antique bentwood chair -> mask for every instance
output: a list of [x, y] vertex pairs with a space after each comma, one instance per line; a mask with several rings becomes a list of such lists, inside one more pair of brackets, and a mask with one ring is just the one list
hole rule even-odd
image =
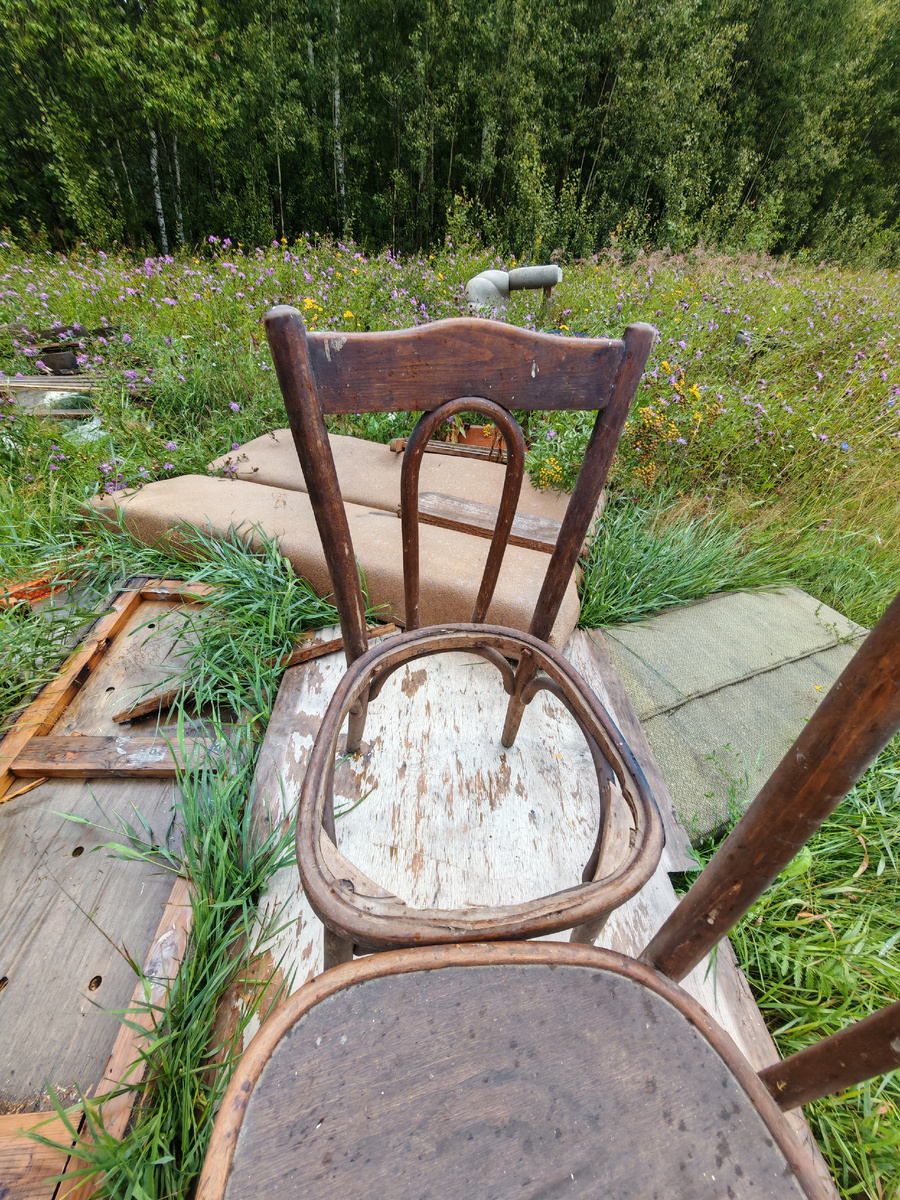
[[[573, 940], [593, 940], [606, 916], [640, 889], [658, 865], [665, 836], [655, 802], [627, 743], [589, 686], [548, 641], [583, 544], [654, 338], [650, 325], [631, 325], [621, 340], [556, 338], [485, 320], [457, 319], [405, 331], [365, 334], [307, 333], [298, 310], [278, 306], [266, 316], [268, 337], [333, 586], [349, 668], [330, 703], [313, 746], [300, 799], [297, 836], [299, 869], [309, 902], [326, 927], [325, 966], [351, 958], [352, 953], [421, 944], [536, 936], [574, 928]], [[346, 752], [359, 749], [368, 705], [392, 673], [411, 660], [448, 651], [469, 651], [495, 665], [509, 697], [502, 744], [512, 746], [525, 706], [543, 688], [562, 701], [583, 733], [595, 765], [602, 803], [598, 837], [579, 886], [522, 904], [458, 910], [414, 909], [352, 869], [334, 848], [333, 786], [335, 758], [343, 722], [348, 719]], [[419, 629], [418, 473], [426, 443], [441, 423], [464, 410], [484, 413], [506, 439], [508, 462], [499, 512], [471, 622]], [[400, 478], [406, 632], [368, 651], [363, 593], [324, 420], [328, 413], [425, 410], [407, 443]], [[484, 623], [495, 589], [523, 478], [524, 440], [520, 426], [504, 405], [521, 409], [596, 409], [594, 430], [549, 563], [528, 633]], [[603, 840], [609, 826], [609, 787], [614, 775], [634, 819], [631, 851], [604, 876]]]
[[763, 1197], [835, 1199], [837, 1193], [793, 1133], [784, 1112], [900, 1066], [900, 1002], [756, 1073], [724, 1031], [677, 983], [708, 953], [784, 868], [900, 726], [900, 603], [898, 596], [729, 837], [637, 961], [600, 948], [551, 942], [437, 946], [377, 955], [336, 966], [298, 990], [270, 1017], [245, 1052], [223, 1100], [200, 1181], [199, 1200], [426, 1198], [449, 1200], [570, 1196], [614, 1200], [759, 1200]]

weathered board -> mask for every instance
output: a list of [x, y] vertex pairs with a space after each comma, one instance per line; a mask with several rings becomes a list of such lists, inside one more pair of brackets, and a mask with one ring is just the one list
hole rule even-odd
[[[492, 537], [500, 510], [493, 506], [440, 493], [420, 493], [418, 503], [419, 520], [424, 523], [475, 534], [488, 538]], [[514, 518], [508, 544], [516, 545], [550, 554], [555, 547], [561, 526], [559, 522], [544, 517], [527, 514], [519, 514]]]
[[60, 1144], [70, 1141], [70, 1135], [63, 1121], [55, 1115], [49, 1116], [44, 1112], [15, 1114], [0, 1116], [0, 1199], [5, 1200], [52, 1200], [59, 1185], [55, 1182], [47, 1182], [48, 1178], [61, 1174], [70, 1158], [66, 1152], [43, 1145], [27, 1135], [29, 1130]]
[[[520, 902], [579, 883], [596, 834], [598, 811], [596, 776], [584, 738], [560, 703], [542, 692], [527, 709], [515, 745], [507, 751], [499, 744], [506, 699], [495, 668], [474, 656], [455, 654], [420, 660], [397, 672], [370, 707], [361, 754], [337, 767], [335, 791], [338, 850], [371, 879], [411, 904], [447, 907]], [[668, 840], [659, 869], [640, 893], [611, 916], [596, 943], [636, 957], [678, 902], [668, 874], [696, 866], [686, 854], [687, 837], [672, 808], [670, 795], [600, 633], [577, 631], [565, 651], [624, 731], [661, 807]], [[258, 821], [284, 825], [295, 807], [318, 722], [345, 667], [343, 655], [333, 655], [286, 673], [259, 758], [255, 802]], [[702, 963], [681, 984], [720, 1022], [757, 1070], [777, 1059], [777, 1053], [727, 940], [720, 947], [714, 970]], [[285, 927], [268, 949], [293, 991], [323, 969], [323, 929], [305, 898], [293, 864], [272, 878], [263, 907]], [[824, 1181], [828, 1176], [800, 1112], [790, 1120], [808, 1144]]]
[[174, 778], [179, 771], [203, 754], [205, 743], [198, 739], [184, 739], [181, 746], [162, 737], [91, 737], [77, 736], [32, 738], [27, 747], [10, 765], [12, 775], [27, 778], [43, 777], [48, 778], [88, 779], [103, 776], [149, 778]]
[[[115, 813], [136, 825], [135, 810], [141, 811], [162, 843], [172, 835], [173, 789], [171, 781], [104, 779], [80, 781], [56, 780], [44, 783], [0, 806], [0, 979], [6, 981], [0, 993], [0, 1114], [49, 1109], [48, 1083], [66, 1103], [74, 1099], [76, 1086], [89, 1093], [100, 1081], [121, 1025], [112, 1011], [126, 1007], [136, 982], [120, 946], [140, 961], [150, 946], [172, 888], [172, 880], [155, 867], [108, 856], [103, 844], [119, 839]], [[133, 605], [123, 628], [57, 718], [52, 735], [117, 736], [123, 731], [110, 720], [113, 708], [179, 669], [172, 652], [174, 630], [159, 630], [160, 623], [173, 619], [173, 601], [151, 601]], [[168, 732], [152, 719], [132, 726], [128, 733], [146, 736]], [[95, 824], [77, 824], [60, 815], [68, 812]]]

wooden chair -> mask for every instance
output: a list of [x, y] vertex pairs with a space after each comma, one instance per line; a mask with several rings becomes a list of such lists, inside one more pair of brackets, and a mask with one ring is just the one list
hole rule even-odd
[[787, 1123], [786, 1111], [900, 1065], [900, 1002], [756, 1074], [731, 1040], [678, 983], [752, 905], [900, 727], [900, 596], [858, 652], [730, 836], [637, 961], [604, 949], [549, 942], [441, 946], [397, 951], [339, 965], [301, 988], [266, 1022], [243, 1056], [221, 1105], [199, 1187], [198, 1200], [303, 1197], [329, 1198], [442, 1197], [451, 1200], [554, 1196], [694, 1200], [837, 1196]]
[[[650, 325], [630, 325], [622, 340], [556, 338], [485, 320], [457, 319], [405, 331], [369, 334], [307, 333], [297, 310], [278, 306], [266, 316], [267, 331], [296, 446], [332, 580], [349, 669], [326, 712], [312, 750], [298, 809], [297, 848], [301, 878], [311, 905], [326, 927], [325, 966], [349, 959], [353, 953], [414, 945], [536, 936], [574, 928], [573, 940], [593, 940], [608, 914], [638, 891], [657, 868], [664, 840], [661, 820], [648, 786], [626, 742], [592, 691], [548, 640], [591, 522], [654, 338]], [[526, 903], [459, 910], [417, 909], [376, 885], [339, 855], [334, 844], [333, 785], [335, 760], [344, 721], [348, 721], [345, 751], [359, 749], [368, 705], [394, 671], [414, 659], [447, 651], [473, 652], [496, 666], [509, 699], [501, 744], [512, 746], [526, 705], [543, 688], [563, 702], [585, 736], [596, 770], [601, 799], [601, 819], [595, 847], [578, 886]], [[440, 423], [463, 411], [483, 412], [501, 431], [509, 452], [501, 505], [470, 623], [419, 629], [418, 474], [425, 445]], [[326, 413], [425, 410], [406, 446], [401, 475], [405, 632], [368, 651], [363, 594], [324, 420]], [[525, 448], [521, 427], [504, 404], [519, 409], [596, 409], [593, 434], [550, 560], [528, 633], [484, 623], [497, 582], [523, 478]], [[609, 788], [615, 778], [632, 813], [631, 850], [604, 877], [604, 841], [609, 829]]]

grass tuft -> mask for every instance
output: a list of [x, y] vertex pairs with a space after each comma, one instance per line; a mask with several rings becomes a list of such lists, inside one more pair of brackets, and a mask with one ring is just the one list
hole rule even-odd
[[790, 580], [790, 573], [783, 554], [771, 547], [748, 547], [746, 537], [722, 515], [709, 518], [672, 511], [674, 496], [665, 492], [640, 499], [612, 493], [583, 563], [580, 627], [588, 629], [637, 620], [648, 614], [720, 592], [782, 585]]

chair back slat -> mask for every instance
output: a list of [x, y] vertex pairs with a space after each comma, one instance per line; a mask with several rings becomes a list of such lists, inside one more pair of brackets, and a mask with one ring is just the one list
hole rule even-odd
[[371, 333], [306, 332], [299, 311], [282, 305], [267, 313], [266, 327], [297, 449], [327, 559], [350, 662], [366, 651], [364, 604], [348, 526], [323, 415], [353, 412], [419, 411], [424, 413], [406, 447], [402, 476], [405, 621], [411, 629], [419, 626], [418, 478], [421, 455], [432, 432], [448, 415], [473, 410], [489, 416], [506, 439], [508, 464], [500, 508], [472, 618], [477, 624], [485, 620], [495, 589], [516, 508], [524, 470], [524, 442], [521, 429], [508, 410], [594, 410], [598, 414], [582, 467], [549, 563], [530, 631], [544, 640], [548, 640], [589, 528], [654, 338], [653, 328], [643, 323], [629, 326], [623, 339], [562, 338], [483, 319], [458, 318], [408, 330]]
[[418, 484], [422, 456], [434, 431], [446, 420], [461, 412], [478, 412], [488, 417], [498, 427], [506, 442], [507, 463], [500, 506], [479, 590], [471, 618], [472, 623], [482, 623], [486, 616], [496, 585], [516, 511], [524, 473], [525, 447], [521, 427], [514, 417], [498, 404], [477, 397], [467, 396], [450, 401], [422, 415], [407, 442], [401, 473], [401, 516], [403, 524], [405, 615], [407, 629], [419, 628], [419, 573]]
[[626, 347], [621, 339], [574, 339], [527, 331], [511, 325], [477, 318], [456, 318], [401, 331], [336, 333], [319, 331], [308, 333], [309, 358], [322, 411], [326, 414], [430, 410], [448, 400], [467, 395], [487, 398], [513, 410], [562, 410], [601, 409], [607, 404], [616, 382]]
[[328, 436], [310, 368], [307, 336], [300, 312], [287, 306], [278, 306], [266, 315], [267, 334], [294, 441], [326, 559], [343, 636], [345, 655], [349, 665], [368, 650], [364, 601], [346, 513]]
[[900, 728], [900, 598], [898, 594], [831, 689], [749, 808], [642, 954], [641, 959], [672, 979], [681, 980], [720, 941], [775, 879], [835, 808]]

